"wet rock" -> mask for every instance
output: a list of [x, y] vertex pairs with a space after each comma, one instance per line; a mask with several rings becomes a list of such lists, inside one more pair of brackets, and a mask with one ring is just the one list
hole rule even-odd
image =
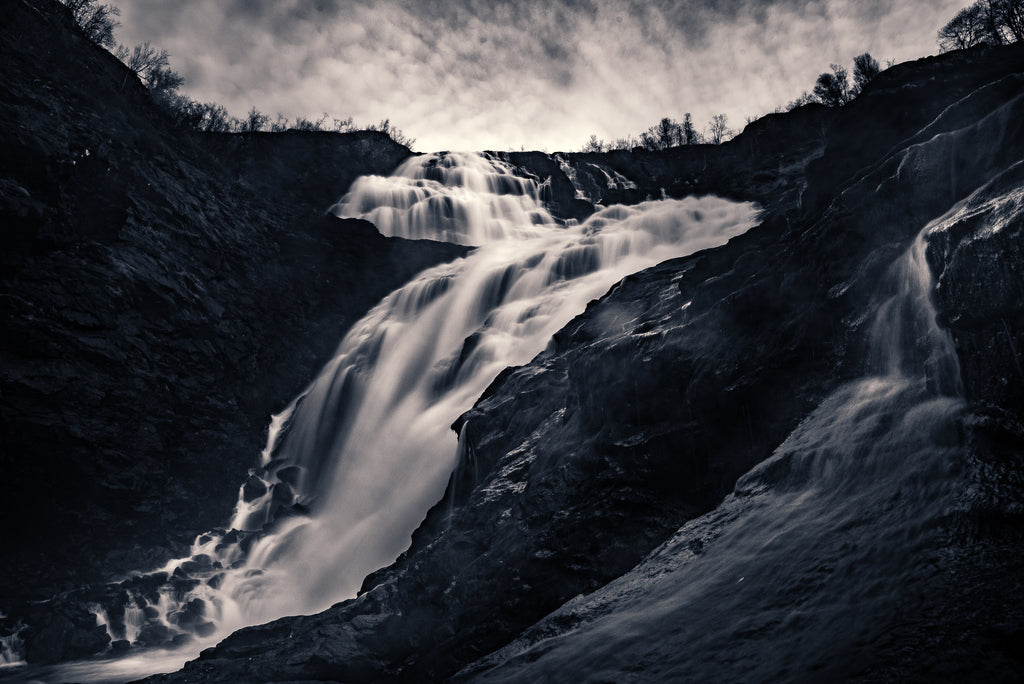
[[173, 636], [169, 627], [161, 622], [154, 620], [149, 620], [142, 626], [136, 639], [136, 643], [143, 646], [161, 646], [167, 643]]
[[259, 498], [265, 494], [267, 490], [266, 484], [263, 480], [252, 474], [246, 481], [243, 486], [242, 493], [242, 499], [246, 502], [251, 502]]
[[182, 607], [182, 609], [171, 613], [167, 616], [170, 623], [184, 630], [195, 630], [199, 624], [206, 622], [203, 619], [206, 613], [206, 606], [204, 600], [196, 598], [190, 601]]
[[178, 648], [187, 645], [193, 641], [194, 637], [189, 634], [181, 633], [173, 636], [170, 642], [170, 648]]
[[207, 554], [200, 554], [184, 562], [176, 569], [175, 574], [177, 575], [179, 571], [185, 576], [190, 577], [198, 573], [211, 570], [213, 567], [213, 561]]
[[40, 615], [22, 635], [24, 642], [24, 655], [27, 662], [35, 664], [44, 664], [85, 657], [105, 650], [110, 641], [105, 629], [97, 624], [92, 615], [77, 615], [57, 614], [44, 617]]

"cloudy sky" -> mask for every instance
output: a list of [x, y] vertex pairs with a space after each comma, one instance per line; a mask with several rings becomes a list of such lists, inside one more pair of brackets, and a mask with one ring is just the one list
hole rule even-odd
[[850, 67], [854, 56], [867, 50], [884, 65], [887, 60], [905, 61], [937, 52], [935, 33], [967, 0], [602, 0], [112, 0], [122, 11], [118, 40], [128, 45], [146, 41], [171, 52], [171, 66], [186, 79], [185, 93], [198, 100], [219, 102], [239, 117], [253, 105], [266, 113], [308, 117], [325, 112], [363, 124], [387, 118], [416, 141], [416, 150], [544, 149], [550, 151], [579, 149], [593, 133], [606, 140], [639, 133], [664, 116], [680, 119], [689, 111], [700, 128], [716, 113], [725, 113], [733, 127], [741, 129], [747, 117], [766, 114], [812, 88], [816, 76], [834, 61]]

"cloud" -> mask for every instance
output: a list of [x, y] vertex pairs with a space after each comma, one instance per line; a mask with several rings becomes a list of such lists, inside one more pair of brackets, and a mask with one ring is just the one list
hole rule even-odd
[[663, 116], [678, 118], [690, 111], [699, 126], [721, 111], [739, 128], [747, 115], [758, 116], [800, 95], [832, 61], [849, 65], [854, 55], [869, 50], [878, 60], [915, 58], [935, 51], [934, 31], [961, 6], [963, 0], [775, 0], [771, 2], [719, 0], [640, 2], [636, 0], [453, 1], [449, 2], [346, 0], [122, 0], [122, 42], [149, 41], [172, 52], [172, 64], [186, 79], [186, 92], [196, 99], [220, 102], [238, 116], [252, 107], [293, 118], [327, 112], [368, 124], [386, 118], [417, 140], [417, 149], [576, 149], [593, 133], [606, 140], [640, 132]]

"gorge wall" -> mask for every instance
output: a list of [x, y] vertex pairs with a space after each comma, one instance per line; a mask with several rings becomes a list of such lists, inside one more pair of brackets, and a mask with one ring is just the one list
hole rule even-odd
[[87, 582], [154, 565], [186, 549], [194, 535], [227, 521], [240, 480], [263, 446], [268, 415], [284, 406], [329, 356], [348, 326], [386, 294], [424, 267], [465, 253], [462, 247], [385, 239], [369, 224], [339, 221], [323, 214], [357, 175], [390, 172], [410, 151], [377, 133], [210, 136], [175, 130], [133, 74], [107, 52], [91, 44], [56, 2], [13, 2], [1, 32], [0, 222], [4, 225], [0, 290], [3, 326], [0, 372], [0, 461], [5, 472], [0, 507], [8, 522], [0, 581], [2, 601], [44, 598]]

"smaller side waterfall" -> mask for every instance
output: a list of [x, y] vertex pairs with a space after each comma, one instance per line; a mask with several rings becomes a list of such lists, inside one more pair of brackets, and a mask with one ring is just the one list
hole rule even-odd
[[[21, 636], [24, 626], [20, 624], [16, 624], [5, 630], [6, 634], [0, 636], [0, 672], [6, 667], [22, 665], [24, 662], [22, 658], [23, 644]], [[0, 612], [0, 621], [7, 617], [4, 613]]]
[[953, 502], [961, 443], [956, 421], [963, 406], [958, 362], [950, 336], [937, 325], [931, 298], [934, 282], [925, 258], [927, 234], [944, 223], [942, 218], [926, 227], [884, 278], [873, 306], [877, 311], [868, 330], [867, 376], [838, 389], [807, 416], [770, 458], [746, 474], [717, 509], [688, 523], [635, 569], [595, 593], [572, 600], [532, 630], [533, 634], [487, 658], [494, 668], [482, 671], [474, 681], [557, 681], [565, 679], [614, 679], [639, 667], [650, 679], [706, 681], [762, 681], [839, 680], [855, 672], [887, 630], [911, 616], [900, 616], [935, 571], [936, 535]]
[[933, 280], [926, 258], [926, 231], [921, 231], [908, 251], [892, 268], [888, 276], [894, 291], [879, 307], [869, 332], [869, 373], [890, 377], [897, 376], [923, 379], [927, 391], [936, 395], [959, 396], [963, 394], [958, 362], [953, 342], [948, 333], [937, 325], [937, 313], [931, 300]]

